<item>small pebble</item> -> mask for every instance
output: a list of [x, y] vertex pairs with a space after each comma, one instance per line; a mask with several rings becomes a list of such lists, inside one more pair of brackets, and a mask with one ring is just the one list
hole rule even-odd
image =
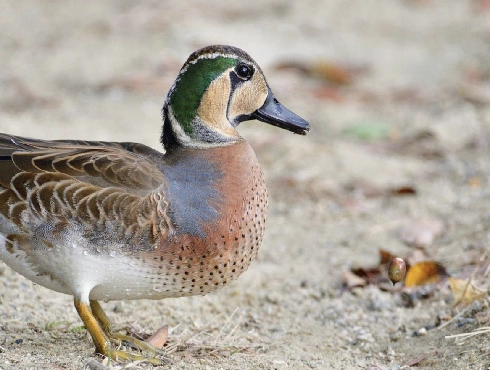
[[388, 271], [389, 278], [393, 284], [397, 284], [396, 283], [401, 281], [405, 278], [406, 270], [406, 265], [405, 261], [401, 258], [396, 257], [398, 258], [393, 258], [390, 263]]

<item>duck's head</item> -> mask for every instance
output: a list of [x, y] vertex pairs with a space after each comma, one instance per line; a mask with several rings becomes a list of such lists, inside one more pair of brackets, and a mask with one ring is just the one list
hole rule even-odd
[[255, 119], [289, 130], [295, 133], [305, 135], [309, 128], [308, 122], [290, 111], [278, 102], [270, 89], [260, 68], [248, 54], [237, 48], [229, 46], [210, 46], [192, 53], [184, 65], [168, 94], [163, 108], [164, 124], [161, 140], [166, 149], [174, 145], [182, 145], [188, 147], [203, 148], [227, 145], [243, 140], [236, 130], [236, 126], [243, 121]]

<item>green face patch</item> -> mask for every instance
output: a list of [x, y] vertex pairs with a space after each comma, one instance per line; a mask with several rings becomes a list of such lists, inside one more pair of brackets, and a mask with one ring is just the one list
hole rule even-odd
[[182, 129], [188, 134], [192, 134], [193, 130], [191, 123], [195, 116], [203, 95], [211, 83], [227, 69], [236, 65], [237, 59], [222, 57], [217, 57], [213, 59], [200, 59], [194, 64], [189, 64], [185, 72], [180, 77], [176, 83], [175, 88], [170, 98], [170, 103], [172, 107], [172, 111], [178, 122], [182, 125]]

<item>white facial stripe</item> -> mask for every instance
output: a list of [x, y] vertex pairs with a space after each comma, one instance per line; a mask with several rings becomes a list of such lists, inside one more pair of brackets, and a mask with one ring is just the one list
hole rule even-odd
[[191, 138], [187, 135], [181, 126], [178, 122], [173, 113], [172, 107], [168, 105], [168, 118], [170, 119], [172, 131], [181, 143], [183, 143], [187, 144], [191, 142]]
[[183, 74], [191, 64], [196, 64], [199, 60], [204, 59], [215, 59], [218, 57], [220, 57], [232, 59], [236, 59], [242, 61], [247, 64], [251, 64], [253, 65], [255, 70], [259, 69], [257, 68], [259, 67], [249, 61], [244, 61], [240, 58], [236, 57], [238, 56], [234, 54], [212, 53], [208, 53], [206, 54], [202, 54], [200, 55], [195, 59], [187, 63], [187, 65], [183, 68], [179, 74]]
[[[190, 147], [202, 149], [230, 145], [235, 143], [240, 140], [242, 140], [241, 136], [235, 136], [227, 135], [220, 131], [215, 130], [211, 127], [207, 126], [208, 129], [216, 133], [216, 135], [226, 139], [230, 139], [229, 141], [221, 142], [217, 142], [213, 143], [209, 142], [198, 141], [190, 138], [185, 132], [174, 116], [171, 106], [168, 106], [168, 117], [171, 123], [171, 128], [178, 141], [185, 146]], [[194, 118], [199, 120], [199, 117]], [[203, 127], [206, 124], [202, 123]]]

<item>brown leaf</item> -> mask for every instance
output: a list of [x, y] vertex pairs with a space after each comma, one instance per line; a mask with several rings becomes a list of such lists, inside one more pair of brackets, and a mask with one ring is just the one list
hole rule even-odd
[[367, 283], [365, 279], [348, 270], [344, 270], [343, 272], [342, 270], [342, 282], [346, 287], [350, 289], [353, 288], [366, 285]]
[[365, 286], [368, 282], [363, 278], [348, 270], [344, 270], [341, 277], [343, 283], [346, 287], [350, 289], [356, 287]]
[[[395, 256], [386, 250], [380, 249], [379, 251], [380, 261], [379, 266], [368, 268], [359, 267], [361, 268], [353, 268], [349, 271], [342, 271], [342, 280], [344, 285], [349, 288], [364, 286], [369, 284], [378, 286], [382, 289], [387, 289], [386, 285], [389, 281], [388, 273], [389, 271], [389, 267], [393, 260], [396, 260]], [[400, 269], [399, 273], [404, 276]]]
[[352, 73], [346, 68], [338, 64], [326, 61], [319, 61], [312, 64], [310, 68], [310, 73], [315, 76], [318, 76], [328, 81], [341, 85], [347, 85], [352, 83], [353, 77]]
[[461, 301], [464, 305], [468, 305], [479, 299], [480, 299], [486, 296], [486, 291], [477, 287], [473, 285], [471, 281], [467, 280], [460, 279], [454, 278], [449, 278], [449, 284], [455, 300], [455, 305], [459, 304]]
[[165, 326], [160, 327], [155, 333], [145, 340], [147, 342], [155, 347], [160, 349], [164, 346], [167, 341], [168, 335], [168, 325], [163, 325]]
[[437, 237], [441, 235], [444, 229], [444, 224], [441, 220], [437, 219], [423, 219], [421, 220], [413, 221], [408, 224], [401, 230], [400, 235], [401, 240], [407, 244], [413, 246], [422, 247], [430, 245]]
[[361, 195], [366, 198], [374, 198], [388, 196], [407, 196], [416, 195], [417, 191], [415, 187], [410, 185], [402, 185], [398, 187], [382, 187], [366, 182], [353, 182], [345, 185], [345, 190], [356, 194], [357, 195]]
[[395, 259], [395, 257], [392, 253], [388, 251], [383, 249], [379, 249], [380, 259], [380, 266], [387, 265], [391, 262], [394, 257]]
[[375, 267], [371, 268], [357, 268], [350, 270], [355, 274], [360, 277], [366, 280], [367, 284], [380, 286], [385, 283], [389, 282], [386, 272], [386, 268], [380, 269], [382, 268]]
[[436, 262], [432, 261], [423, 261], [425, 262], [420, 262], [410, 267], [406, 274], [405, 281], [405, 287], [412, 287], [427, 284], [439, 282], [441, 278], [447, 276], [447, 274], [443, 266]]
[[401, 186], [396, 188], [390, 189], [391, 194], [396, 196], [415, 195], [416, 195], [417, 191], [415, 187], [411, 186], [407, 185], [409, 186]]

